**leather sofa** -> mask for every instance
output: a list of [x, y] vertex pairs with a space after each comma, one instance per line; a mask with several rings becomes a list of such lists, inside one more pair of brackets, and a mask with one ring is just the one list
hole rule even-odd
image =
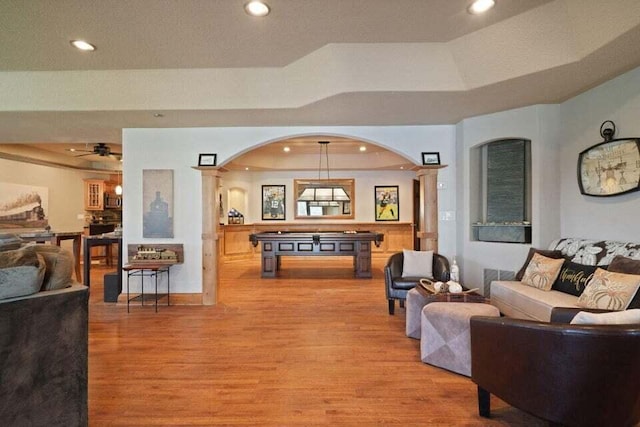
[[[402, 251], [391, 255], [384, 268], [386, 297], [388, 301], [388, 306], [389, 314], [393, 316], [395, 309], [395, 300], [399, 300], [401, 308], [403, 307], [408, 291], [414, 288], [423, 277], [402, 277], [404, 261], [404, 255]], [[433, 277], [431, 279], [438, 281], [447, 281], [449, 277], [449, 263], [446, 257], [434, 252], [432, 269]]]
[[551, 317], [552, 323], [508, 318], [472, 317], [470, 321], [471, 350], [472, 356], [471, 377], [478, 387], [478, 405], [480, 416], [490, 417], [490, 395], [493, 394], [513, 406], [554, 423], [570, 426], [632, 426], [640, 422], [640, 342], [640, 324], [624, 325], [571, 325], [563, 323], [571, 319], [578, 309], [553, 309]]
[[[73, 258], [68, 252], [58, 258], [53, 255], [61, 249], [48, 245], [37, 245], [39, 249], [48, 256], [46, 276], [52, 284], [53, 277], [61, 288], [37, 291], [33, 293], [0, 299], [0, 423], [7, 426], [86, 426], [88, 421], [87, 379], [88, 371], [88, 307], [89, 289], [71, 279], [73, 268]], [[10, 273], [6, 263], [0, 270], [0, 287], [15, 287], [16, 269]], [[9, 258], [8, 252], [0, 251], [0, 257]]]

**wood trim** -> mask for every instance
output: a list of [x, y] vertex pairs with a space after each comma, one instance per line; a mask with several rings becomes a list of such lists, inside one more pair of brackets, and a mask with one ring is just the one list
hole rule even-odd
[[[171, 293], [170, 298], [170, 302], [171, 306], [178, 305], [203, 305], [203, 293], [193, 293], [189, 294], [185, 293], [176, 293], [178, 294]], [[123, 293], [119, 294], [117, 302], [118, 305], [124, 305], [126, 309], [127, 299], [127, 295], [125, 290]], [[166, 308], [166, 299], [164, 298], [158, 301], [158, 307], [165, 306]], [[139, 302], [133, 302], [132, 305], [139, 305]], [[147, 294], [145, 291], [145, 298]], [[145, 303], [145, 308], [147, 305]], [[146, 303], [146, 297], [145, 300]]]

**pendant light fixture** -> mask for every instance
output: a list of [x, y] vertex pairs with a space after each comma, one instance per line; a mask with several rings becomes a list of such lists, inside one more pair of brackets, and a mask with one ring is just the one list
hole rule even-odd
[[[320, 150], [318, 176], [318, 180], [317, 184], [308, 185], [298, 198], [298, 201], [306, 201], [313, 205], [335, 205], [339, 202], [347, 202], [351, 199], [342, 186], [338, 185], [332, 185], [330, 180], [328, 146], [331, 141], [319, 141]], [[321, 177], [323, 151], [326, 159], [326, 165], [327, 179], [322, 181]]]
[[123, 194], [123, 188], [121, 184], [121, 171], [119, 171], [118, 174], [118, 183], [115, 187], [114, 192], [115, 190], [115, 194], [119, 196]]

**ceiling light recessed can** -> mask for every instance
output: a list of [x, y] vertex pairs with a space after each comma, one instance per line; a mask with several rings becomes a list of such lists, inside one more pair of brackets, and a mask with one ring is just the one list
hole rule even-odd
[[286, 146], [283, 148], [284, 153], [285, 152], [290, 152], [290, 147]]
[[359, 149], [359, 151], [363, 152], [367, 150], [366, 146], [360, 146]]
[[164, 114], [160, 113], [155, 113], [152, 115], [156, 118], [160, 118], [164, 117]]
[[475, 0], [469, 7], [468, 9], [469, 13], [474, 14], [481, 14], [487, 11], [492, 8], [495, 4], [495, 0]]
[[245, 8], [246, 13], [252, 16], [259, 17], [263, 17], [269, 14], [270, 10], [269, 6], [265, 3], [261, 1], [251, 1], [245, 4], [244, 8]]
[[85, 51], [95, 51], [96, 47], [93, 45], [83, 40], [72, 40], [71, 39], [70, 44], [80, 50]]

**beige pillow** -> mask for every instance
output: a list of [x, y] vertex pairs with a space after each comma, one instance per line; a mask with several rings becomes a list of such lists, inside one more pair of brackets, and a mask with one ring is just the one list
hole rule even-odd
[[402, 277], [404, 278], [408, 277], [417, 278], [433, 278], [433, 274], [432, 270], [433, 266], [433, 251], [416, 251], [403, 249], [403, 266]]
[[632, 309], [617, 312], [603, 313], [594, 313], [581, 311], [576, 314], [570, 323], [575, 324], [611, 325], [616, 324], [640, 324], [640, 309]]
[[546, 257], [538, 253], [535, 253], [526, 269], [521, 282], [526, 285], [534, 287], [546, 291], [550, 291], [561, 269], [564, 262], [564, 258], [556, 259]]
[[65, 288], [71, 286], [72, 282], [72, 276], [74, 265], [74, 256], [67, 250], [55, 245], [41, 244], [33, 245], [34, 250], [43, 257], [46, 265], [46, 269], [42, 286], [41, 291], [53, 290]]
[[640, 286], [640, 275], [634, 275], [621, 273], [611, 272], [598, 268], [595, 272], [592, 278], [587, 284], [584, 291], [578, 300], [577, 305], [581, 307], [612, 310], [617, 311], [626, 309]]

